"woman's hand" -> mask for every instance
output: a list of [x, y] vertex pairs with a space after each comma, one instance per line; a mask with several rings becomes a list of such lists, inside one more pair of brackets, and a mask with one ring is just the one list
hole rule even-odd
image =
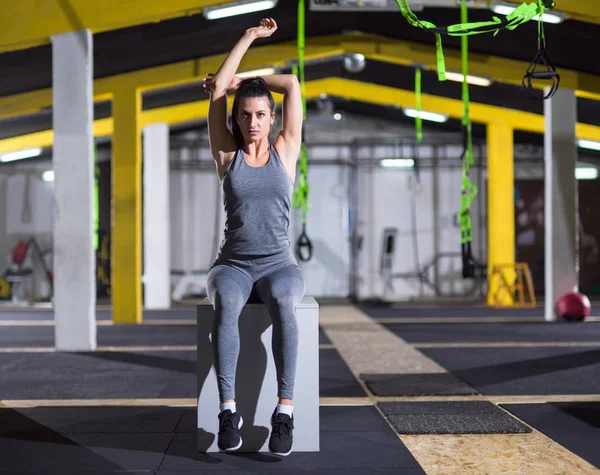
[[259, 26], [248, 29], [247, 31], [253, 34], [257, 38], [266, 38], [272, 35], [277, 29], [277, 25], [274, 19], [270, 18], [265, 18], [261, 20], [261, 21]]
[[[215, 75], [214, 73], [209, 73], [204, 79], [203, 87], [207, 93], [213, 93], [215, 85], [213, 80]], [[226, 90], [226, 94], [231, 94], [237, 91], [238, 88], [243, 79], [237, 76], [234, 76], [228, 86]]]

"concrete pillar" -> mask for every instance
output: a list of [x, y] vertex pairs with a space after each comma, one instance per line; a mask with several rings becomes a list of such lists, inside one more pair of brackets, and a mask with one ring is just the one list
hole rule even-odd
[[545, 126], [544, 145], [545, 177], [545, 320], [556, 321], [555, 308], [556, 301], [564, 294], [578, 289], [578, 266], [577, 185], [575, 174], [577, 156], [576, 133], [577, 112], [575, 91], [561, 87], [552, 98], [544, 101]]
[[56, 349], [62, 351], [90, 351], [96, 348], [96, 322], [95, 317], [96, 293], [93, 210], [94, 157], [93, 142], [93, 43], [91, 30], [84, 30], [51, 37], [53, 56], [53, 125], [54, 132], [53, 161], [54, 174], [53, 229], [55, 339]]
[[[190, 220], [193, 219], [192, 204], [196, 198], [196, 188], [194, 182], [194, 176], [192, 172], [184, 169], [180, 173], [180, 191], [181, 229], [182, 246], [180, 251], [183, 258], [183, 266], [184, 276], [191, 276], [194, 269], [193, 262], [194, 254], [195, 240], [192, 234], [192, 228]], [[192, 151], [188, 148], [182, 148], [180, 154], [180, 159], [183, 163], [192, 161]]]
[[169, 126], [163, 122], [146, 126], [143, 131], [143, 232], [144, 280], [144, 307], [148, 309], [165, 309], [170, 308], [171, 299], [170, 278], [170, 227], [169, 166]]

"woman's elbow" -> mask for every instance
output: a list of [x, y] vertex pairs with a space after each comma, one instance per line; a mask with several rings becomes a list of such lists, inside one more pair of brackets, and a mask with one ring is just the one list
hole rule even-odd
[[288, 84], [287, 84], [290, 91], [292, 91], [296, 90], [300, 88], [300, 84], [297, 76], [293, 74], [289, 74], [291, 75], [288, 75]]

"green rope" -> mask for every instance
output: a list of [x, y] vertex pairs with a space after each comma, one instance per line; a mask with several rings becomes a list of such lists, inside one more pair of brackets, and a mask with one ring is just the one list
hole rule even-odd
[[420, 68], [416, 68], [415, 73], [415, 88], [416, 110], [417, 112], [415, 120], [416, 130], [416, 138], [417, 142], [422, 142], [422, 132], [423, 124], [422, 126], [421, 107], [422, 83], [422, 72]]
[[493, 33], [495, 37], [501, 29], [513, 30], [520, 25], [529, 21], [539, 14], [540, 22], [544, 11], [547, 7], [544, 5], [543, 0], [538, 0], [534, 3], [529, 4], [524, 3], [517, 7], [515, 10], [505, 17], [493, 16], [491, 21], [470, 23], [462, 20], [460, 24], [439, 27], [430, 22], [419, 20], [415, 14], [411, 11], [407, 0], [395, 0], [402, 14], [410, 25], [424, 29], [435, 34], [436, 38], [436, 48], [438, 77], [440, 81], [446, 80], [446, 75], [445, 62], [443, 52], [441, 35], [446, 34], [452, 36], [466, 36], [487, 33]]
[[[471, 242], [472, 235], [471, 230], [471, 219], [470, 210], [471, 204], [478, 191], [477, 187], [471, 182], [469, 175], [470, 169], [474, 162], [472, 136], [472, 124], [470, 118], [469, 99], [469, 90], [467, 78], [468, 74], [468, 36], [461, 36], [461, 47], [462, 69], [463, 78], [462, 89], [463, 111], [462, 124], [465, 136], [465, 149], [462, 161], [461, 207], [459, 214], [461, 229], [461, 243], [463, 244]], [[463, 0], [461, 4], [461, 23], [467, 24], [468, 11], [466, 1]]]
[[[538, 20], [538, 50], [544, 48], [546, 46], [544, 29], [542, 17], [543, 13], [539, 15]], [[542, 1], [543, 0], [538, 0], [538, 9], [543, 12], [544, 7]]]
[[[307, 178], [308, 174], [306, 145], [304, 139], [304, 131], [303, 129], [301, 148], [300, 173], [298, 179], [296, 190], [294, 194], [292, 203], [294, 207], [302, 209], [302, 222], [305, 226], [308, 211], [310, 207], [308, 203], [309, 191], [309, 187]], [[304, 66], [305, 34], [305, 11], [304, 0], [299, 0], [298, 7], [298, 38], [297, 42], [298, 46], [298, 65], [293, 67], [293, 73], [298, 76], [300, 82], [303, 113], [303, 120], [306, 120], [306, 108], [305, 83]]]

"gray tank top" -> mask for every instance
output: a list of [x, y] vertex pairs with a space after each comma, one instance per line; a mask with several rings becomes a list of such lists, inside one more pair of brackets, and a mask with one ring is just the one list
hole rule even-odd
[[221, 184], [226, 218], [224, 235], [219, 254], [230, 256], [247, 256], [270, 255], [284, 251], [290, 247], [288, 232], [290, 207], [294, 185], [274, 146], [270, 144], [270, 159], [263, 167], [252, 167], [245, 162], [243, 149], [239, 149], [226, 170]]

